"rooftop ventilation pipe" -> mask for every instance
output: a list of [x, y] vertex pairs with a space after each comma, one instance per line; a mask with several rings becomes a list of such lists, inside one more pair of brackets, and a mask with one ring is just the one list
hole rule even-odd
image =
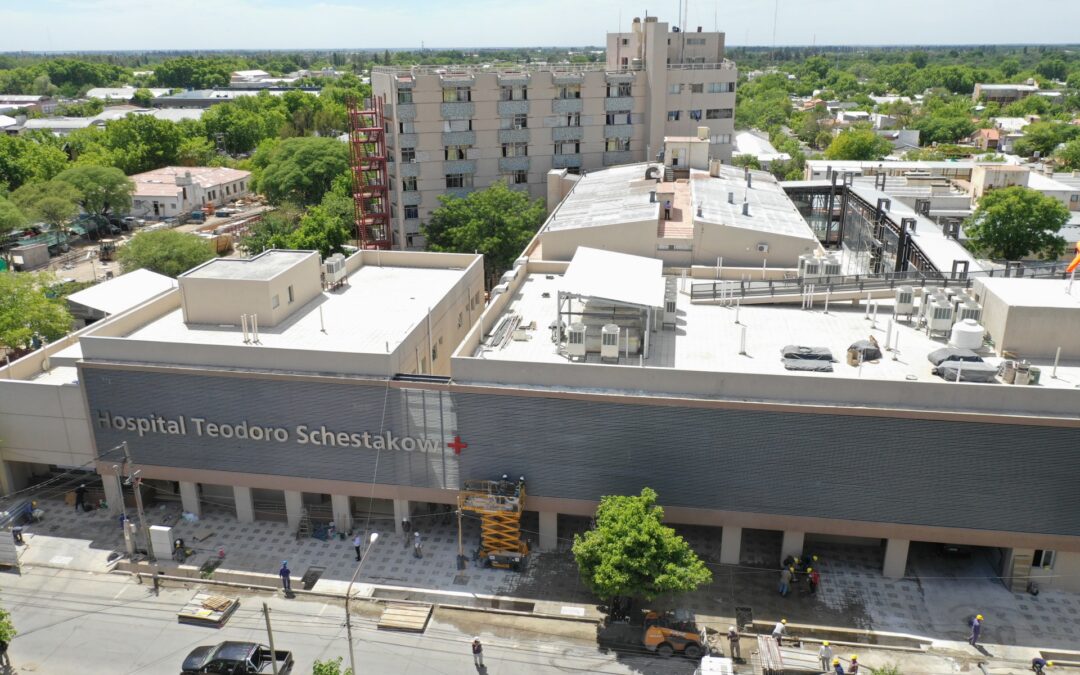
[[734, 204], [735, 202], [735, 194], [733, 191], [729, 191], [728, 194], [728, 198], [727, 200], [729, 204]]
[[656, 197], [657, 193], [656, 190], [652, 190], [649, 192], [650, 202], [651, 203], [656, 203]]
[[241, 324], [243, 336], [243, 342], [246, 344], [250, 343], [248, 332], [247, 315], [242, 313], [241, 318]]
[[750, 214], [750, 209], [748, 201], [744, 201], [742, 205], [742, 215], [747, 216], [751, 215]]
[[257, 314], [251, 315], [252, 327], [252, 341], [256, 344], [261, 344], [259, 337], [258, 328], [258, 321]]
[[748, 188], [752, 188], [752, 174], [747, 169], [746, 178], [746, 183]]

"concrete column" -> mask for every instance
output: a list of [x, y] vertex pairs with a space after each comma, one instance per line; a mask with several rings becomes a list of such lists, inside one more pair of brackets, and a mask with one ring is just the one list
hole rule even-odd
[[284, 490], [284, 497], [288, 527], [290, 531], [294, 532], [298, 530], [302, 515], [303, 506], [302, 499], [302, 492], [296, 491]]
[[549, 511], [539, 511], [539, 550], [544, 551], [552, 551], [557, 549], [558, 545], [557, 524], [558, 526], [558, 513]]
[[899, 579], [905, 576], [910, 541], [905, 539], [893, 539], [891, 538], [887, 540], [884, 558], [883, 571], [883, 576], [887, 578]]
[[801, 556], [803, 551], [804, 545], [805, 533], [800, 531], [784, 531], [783, 536], [780, 559], [777, 564], [782, 564], [782, 561], [789, 556], [796, 557]]
[[404, 499], [394, 499], [394, 521], [395, 531], [398, 536], [403, 535], [402, 521], [411, 517], [411, 510], [409, 501]]
[[234, 486], [234, 499], [238, 523], [253, 523], [255, 519], [252, 491], [250, 487]]
[[121, 486], [121, 478], [113, 474], [102, 474], [102, 481], [109, 512], [111, 516], [120, 516], [124, 510], [124, 504]]
[[352, 527], [352, 519], [350, 505], [350, 497], [346, 495], [331, 495], [331, 501], [334, 521], [338, 530], [342, 532], [348, 532]]
[[0, 495], [6, 495], [17, 490], [16, 483], [16, 479], [10, 462], [4, 460], [0, 460]]
[[720, 562], [723, 564], [736, 565], [740, 564], [741, 554], [742, 528], [738, 527], [725, 525], [722, 531]]
[[199, 487], [198, 483], [192, 482], [180, 481], [180, 491], [183, 511], [193, 514], [201, 518], [201, 503], [199, 497]]

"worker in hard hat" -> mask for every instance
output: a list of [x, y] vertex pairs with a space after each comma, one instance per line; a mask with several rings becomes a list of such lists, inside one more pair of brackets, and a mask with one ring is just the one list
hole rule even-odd
[[811, 594], [815, 594], [820, 581], [820, 575], [815, 568], [811, 567], [807, 569], [808, 586]]
[[729, 657], [736, 661], [741, 661], [740, 636], [734, 624], [729, 629], [727, 636], [729, 644]]
[[977, 614], [971, 623], [971, 634], [969, 638], [969, 644], [976, 647], [981, 631], [981, 626], [984, 618], [982, 614]]
[[776, 623], [772, 632], [772, 636], [776, 641], [778, 646], [782, 646], [782, 641], [783, 637], [786, 633], [786, 619], [782, 619]]
[[834, 658], [832, 661], [834, 675], [845, 675], [845, 672], [839, 658]]
[[829, 641], [823, 641], [819, 650], [818, 654], [821, 664], [823, 672], [827, 672], [829, 669], [834, 657]]
[[1042, 675], [1045, 668], [1054, 666], [1053, 661], [1048, 661], [1040, 656], [1033, 659], [1032, 662], [1032, 670], [1038, 675]]
[[856, 675], [859, 671], [859, 666], [858, 659], [857, 655], [852, 655], [850, 659], [850, 665], [848, 671], [848, 675]]

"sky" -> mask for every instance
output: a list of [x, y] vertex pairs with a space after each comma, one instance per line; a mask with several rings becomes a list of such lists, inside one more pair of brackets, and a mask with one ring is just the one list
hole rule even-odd
[[[639, 4], [615, 0], [384, 0], [167, 0], [0, 0], [0, 51], [164, 50], [171, 49], [358, 49], [480, 47], [569, 46], [602, 45], [607, 31], [627, 30], [634, 16], [656, 15], [673, 25], [678, 25], [679, 0], [658, 0]], [[820, 45], [1080, 43], [1080, 0], [882, 0], [683, 0], [688, 3], [687, 27], [726, 31], [728, 45]]]

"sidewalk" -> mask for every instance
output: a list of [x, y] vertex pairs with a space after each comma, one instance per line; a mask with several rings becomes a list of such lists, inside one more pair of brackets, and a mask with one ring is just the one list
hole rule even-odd
[[[823, 583], [815, 596], [798, 586], [786, 599], [777, 594], [778, 571], [769, 564], [779, 557], [780, 533], [748, 532], [743, 544], [743, 566], [718, 565], [721, 546], [717, 529], [680, 527], [679, 531], [713, 570], [714, 580], [709, 586], [678, 600], [678, 604], [727, 624], [738, 607], [751, 607], [756, 620], [831, 626], [920, 635], [962, 643], [968, 637], [968, 619], [975, 613], [985, 614], [984, 642], [1066, 650], [1080, 644], [1080, 595], [1046, 590], [1036, 597], [1011, 593], [999, 583], [983, 559], [944, 563], [913, 549], [907, 580], [891, 580], [881, 577], [882, 556], [877, 548], [829, 544], [816, 546]], [[367, 584], [511, 597], [544, 602], [548, 612], [559, 613], [564, 606], [594, 613], [596, 601], [581, 583], [569, 548], [574, 534], [588, 527], [587, 519], [560, 517], [560, 551], [533, 553], [523, 573], [478, 567], [473, 561], [465, 570], [456, 570], [457, 523], [425, 518], [414, 519], [424, 541], [424, 559], [415, 559], [389, 521], [372, 521], [372, 528], [383, 535], [369, 554], [358, 580]], [[282, 560], [289, 560], [295, 587], [307, 572], [320, 575], [312, 590], [337, 591], [354, 573], [356, 562], [351, 541], [296, 540], [284, 522], [261, 521], [241, 526], [230, 509], [208, 508], [198, 523], [180, 521], [179, 504], [148, 508], [149, 524], [175, 525], [174, 534], [198, 552], [184, 564], [198, 567], [225, 549], [221, 569], [270, 575], [275, 579]], [[23, 564], [101, 571], [110, 551], [125, 551], [119, 523], [104, 512], [80, 514], [58, 500], [41, 500], [46, 520], [29, 528]], [[476, 519], [465, 519], [465, 551], [474, 548], [480, 532]], [[523, 530], [530, 534], [538, 529], [534, 518], [523, 518]], [[195, 542], [194, 533], [211, 533], [204, 541]]]

